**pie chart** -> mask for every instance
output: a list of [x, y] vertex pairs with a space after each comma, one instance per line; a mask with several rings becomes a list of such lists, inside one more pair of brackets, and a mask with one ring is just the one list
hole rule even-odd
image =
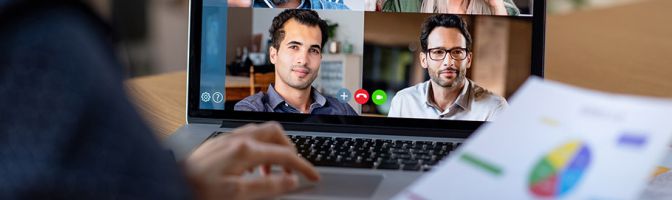
[[591, 161], [591, 152], [587, 145], [577, 140], [572, 140], [557, 147], [540, 159], [532, 169], [529, 179], [529, 189], [532, 194], [538, 197], [547, 198], [562, 197], [571, 191], [580, 181]]

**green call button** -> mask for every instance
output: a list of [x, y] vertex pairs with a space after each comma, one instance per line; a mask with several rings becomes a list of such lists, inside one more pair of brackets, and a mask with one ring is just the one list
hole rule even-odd
[[382, 90], [375, 90], [372, 95], [371, 98], [374, 104], [379, 105], [380, 105], [384, 104], [387, 100], [387, 94]]

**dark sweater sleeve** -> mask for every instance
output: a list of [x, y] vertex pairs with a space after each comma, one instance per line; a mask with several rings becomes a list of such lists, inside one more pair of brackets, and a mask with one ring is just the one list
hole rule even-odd
[[161, 147], [156, 139], [133, 108], [124, 93], [119, 65], [101, 22], [80, 6], [62, 5], [37, 9], [32, 12], [13, 16], [12, 20], [4, 19], [0, 30], [0, 199], [189, 199], [191, 194], [179, 167]]

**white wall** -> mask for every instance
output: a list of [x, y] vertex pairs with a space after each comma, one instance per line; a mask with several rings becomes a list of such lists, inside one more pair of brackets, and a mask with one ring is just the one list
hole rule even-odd
[[[363, 51], [364, 12], [358, 11], [348, 11], [326, 10], [319, 10], [317, 11], [322, 19], [331, 21], [339, 24], [335, 39], [342, 42], [347, 41], [353, 45], [353, 54], [362, 55]], [[283, 10], [279, 9], [253, 9], [253, 34], [263, 33], [262, 50], [267, 51], [266, 41], [270, 38], [268, 31], [272, 22], [272, 19]], [[353, 1], [362, 1], [360, 0], [350, 0]]]
[[[151, 64], [153, 67], [150, 72], [157, 73], [162, 73], [172, 71], [186, 70], [187, 60], [188, 20], [188, 8], [182, 4], [171, 4], [165, 1], [157, 1], [153, 0], [149, 1], [148, 20], [148, 30], [149, 50], [144, 50], [140, 52], [128, 52], [134, 56], [139, 56], [143, 53], [149, 53], [151, 57]], [[148, 67], [146, 66], [135, 66], [138, 67]]]

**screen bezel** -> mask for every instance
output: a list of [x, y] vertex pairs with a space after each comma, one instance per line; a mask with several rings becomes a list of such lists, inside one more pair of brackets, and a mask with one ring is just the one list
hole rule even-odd
[[[187, 122], [212, 122], [221, 123], [223, 127], [235, 127], [252, 122], [277, 121], [281, 123], [289, 130], [296, 130], [329, 132], [400, 135], [406, 135], [436, 137], [467, 138], [475, 129], [487, 122], [475, 121], [395, 118], [313, 115], [284, 113], [248, 112], [199, 109], [200, 95], [202, 16], [203, 0], [190, 0], [188, 66], [187, 105]], [[544, 77], [545, 24], [546, 0], [534, 1], [533, 8], [533, 18], [531, 59], [531, 75]]]

